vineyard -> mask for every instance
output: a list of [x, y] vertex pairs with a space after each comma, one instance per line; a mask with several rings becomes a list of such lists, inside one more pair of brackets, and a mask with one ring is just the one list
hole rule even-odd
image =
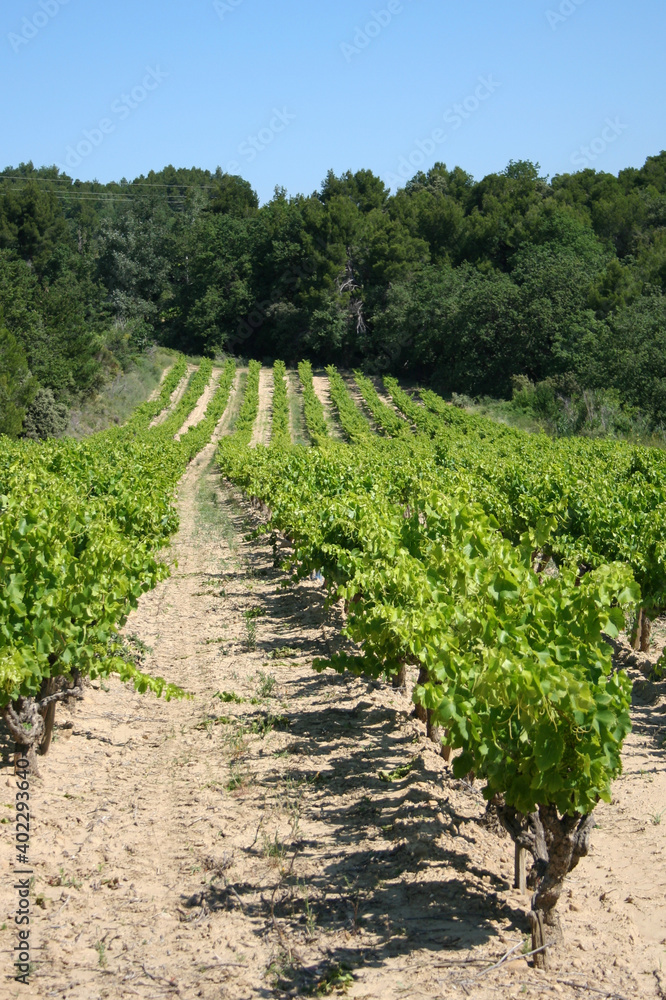
[[[407, 391], [396, 379], [299, 368], [192, 364], [179, 357], [152, 398], [124, 424], [81, 441], [0, 442], [0, 706], [6, 728], [5, 773], [15, 744], [28, 755], [34, 782], [35, 935], [43, 949], [32, 986], [35, 996], [297, 996], [344, 993], [357, 998], [552, 993], [614, 997], [666, 995], [662, 811], [666, 810], [663, 619], [666, 602], [666, 454], [625, 442], [530, 435], [456, 409], [430, 391]], [[292, 444], [300, 421], [308, 445]], [[11, 951], [12, 923], [0, 938]], [[636, 872], [622, 881], [633, 852]]]

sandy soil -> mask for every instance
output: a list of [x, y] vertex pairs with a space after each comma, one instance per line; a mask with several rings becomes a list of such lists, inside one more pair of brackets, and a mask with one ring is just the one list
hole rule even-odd
[[316, 394], [323, 406], [325, 419], [328, 428], [329, 434], [334, 440], [343, 440], [344, 436], [341, 428], [334, 413], [334, 409], [330, 397], [330, 390], [328, 377], [324, 375], [313, 375], [313, 387]]
[[292, 443], [311, 444], [305, 424], [302, 393], [300, 380], [297, 371], [288, 371], [286, 377], [289, 411], [289, 424]]
[[[389, 405], [393, 407], [396, 412], [408, 422], [394, 402], [392, 398], [385, 388], [381, 379], [377, 379], [374, 384], [381, 398]], [[405, 391], [409, 394], [413, 401], [422, 407], [424, 406], [423, 402], [415, 391], [405, 387]], [[416, 433], [418, 429], [416, 424], [410, 424], [412, 431]]]
[[270, 445], [272, 418], [273, 380], [273, 370], [263, 367], [260, 374], [259, 389], [259, 405], [250, 447], [255, 447], [259, 444]]
[[221, 373], [220, 369], [214, 369], [211, 376], [211, 379], [180, 431], [175, 436], [175, 440], [179, 440], [190, 428], [197, 425], [204, 417], [209, 403], [217, 388]]
[[148, 402], [151, 402], [157, 399], [161, 392], [162, 385], [174, 366], [174, 364], [168, 365], [163, 371], [159, 383], [153, 391], [148, 398]]
[[[215, 471], [211, 444], [187, 470], [178, 493], [181, 529], [169, 554], [174, 575], [142, 599], [123, 631], [135, 649], [143, 649], [146, 668], [184, 686], [194, 698], [169, 704], [135, 693], [117, 680], [93, 684], [82, 703], [57, 713], [55, 742], [32, 783], [33, 941], [37, 968], [29, 988], [16, 985], [7, 972], [13, 940], [14, 893], [6, 877], [2, 884], [0, 945], [7, 962], [0, 979], [0, 996], [81, 1000], [166, 997], [246, 1000], [308, 995], [325, 977], [350, 976], [348, 995], [356, 1000], [430, 997], [658, 997], [666, 988], [659, 966], [665, 963], [666, 811], [666, 682], [648, 682], [635, 667], [635, 731], [626, 743], [625, 773], [615, 786], [613, 805], [600, 807], [592, 852], [571, 876], [561, 908], [567, 944], [549, 973], [537, 973], [520, 959], [490, 973], [487, 966], [527, 939], [529, 899], [512, 888], [513, 844], [484, 823], [484, 803], [477, 789], [455, 779], [411, 713], [408, 697], [382, 684], [311, 670], [312, 661], [336, 649], [341, 609], [325, 607], [323, 588], [312, 580], [285, 589], [278, 563], [287, 551], [279, 537], [247, 535], [258, 519], [254, 511]], [[9, 804], [14, 784], [5, 766], [0, 781]], [[3, 871], [11, 865], [8, 836], [0, 846]], [[666, 629], [661, 621], [652, 660], [656, 660]]]
[[382, 434], [370, 412], [366, 406], [361, 394], [352, 375], [348, 374], [343, 376], [350, 395], [360, 412], [364, 415], [370, 426], [371, 430], [381, 436]]
[[371, 379], [380, 401], [394, 411], [401, 419], [407, 423], [406, 419], [402, 413], [397, 407], [390, 396], [387, 392], [380, 377], [376, 377]]
[[174, 408], [180, 401], [185, 393], [191, 375], [196, 370], [196, 366], [188, 364], [187, 371], [185, 375], [170, 397], [169, 405], [151, 422], [150, 427], [158, 426], [165, 421]]

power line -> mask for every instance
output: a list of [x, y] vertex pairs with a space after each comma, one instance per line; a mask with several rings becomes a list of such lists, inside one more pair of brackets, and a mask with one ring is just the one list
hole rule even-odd
[[[127, 188], [127, 193], [130, 193], [132, 189], [141, 188], [182, 188], [194, 190], [211, 190], [215, 191], [219, 190], [219, 185], [215, 184], [192, 184], [175, 181], [168, 183], [162, 183], [146, 181], [133, 181], [126, 184], [120, 184], [120, 182], [109, 182], [109, 184], [115, 184], [123, 188]], [[35, 177], [28, 175], [17, 175], [0, 172], [0, 179], [29, 182], [37, 182], [55, 184], [62, 183], [61, 177]], [[98, 182], [90, 181], [92, 182], [78, 182], [94, 184]], [[235, 176], [233, 175], [223, 175], [226, 176]]]
[[[74, 201], [88, 201], [100, 204], [119, 202], [129, 203], [133, 201], [131, 194], [116, 194], [108, 192], [102, 192], [98, 193], [92, 192], [60, 191], [55, 189], [50, 192], [57, 197]], [[167, 194], [164, 197], [169, 203], [182, 205], [186, 205], [187, 201], [184, 196], [176, 194], [173, 195]], [[27, 189], [25, 187], [11, 189], [18, 191]]]

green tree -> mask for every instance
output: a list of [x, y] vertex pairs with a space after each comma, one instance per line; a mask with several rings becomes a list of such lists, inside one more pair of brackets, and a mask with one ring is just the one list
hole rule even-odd
[[21, 432], [26, 411], [37, 389], [36, 382], [30, 373], [25, 353], [18, 341], [4, 326], [0, 325], [0, 433], [16, 438]]

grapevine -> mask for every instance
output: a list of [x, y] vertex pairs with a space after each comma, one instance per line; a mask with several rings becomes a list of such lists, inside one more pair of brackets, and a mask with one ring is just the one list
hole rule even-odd
[[[565, 877], [587, 851], [596, 803], [610, 798], [612, 781], [620, 772], [622, 743], [629, 730], [630, 684], [624, 672], [613, 673], [607, 636], [616, 636], [641, 595], [627, 562], [598, 560], [582, 578], [576, 560], [582, 539], [565, 552], [558, 541], [559, 522], [549, 503], [535, 505], [527, 517], [497, 485], [498, 452], [509, 451], [522, 436], [456, 411], [437, 413], [411, 399], [387, 378], [394, 400], [420, 432], [416, 437], [383, 439], [373, 436], [335, 369], [328, 368], [331, 396], [350, 444], [329, 442], [308, 452], [287, 447], [249, 453], [240, 440], [229, 440], [218, 456], [224, 474], [270, 508], [272, 525], [290, 536], [294, 549], [291, 567], [296, 579], [320, 571], [349, 610], [344, 633], [356, 643], [357, 655], [338, 655], [316, 666], [391, 678], [408, 662], [420, 669], [412, 698], [434, 726], [442, 725], [458, 754], [452, 767], [458, 777], [474, 772], [517, 843], [534, 853], [536, 890], [533, 901], [535, 948], [555, 943], [559, 928], [555, 909]], [[543, 577], [534, 562], [535, 554], [559, 552], [559, 573]]]
[[308, 433], [313, 443], [320, 445], [328, 436], [327, 429], [322, 405], [314, 389], [311, 362], [303, 361], [298, 366], [298, 371], [303, 391], [304, 416]]
[[284, 362], [278, 360], [274, 363], [273, 374], [274, 385], [271, 445], [275, 447], [283, 447], [291, 444], [291, 436], [289, 426], [289, 409], [286, 384], [285, 380], [286, 370]]
[[175, 486], [188, 461], [207, 443], [226, 406], [234, 375], [233, 361], [227, 364], [202, 421], [188, 430], [179, 443], [173, 438], [211, 378], [212, 364], [206, 360], [192, 376], [182, 400], [162, 424], [149, 429], [150, 420], [168, 404], [174, 388], [184, 375], [183, 359], [174, 365], [155, 403], [143, 404], [126, 425], [80, 441], [14, 442], [0, 438], [0, 622], [0, 707], [16, 741], [30, 748], [48, 742], [43, 718], [49, 705], [80, 692], [80, 678], [102, 676], [115, 672], [139, 689], [180, 698], [184, 692], [160, 679], [148, 676], [115, 654], [112, 639], [142, 595], [168, 573], [158, 554], [178, 526], [172, 499]]

